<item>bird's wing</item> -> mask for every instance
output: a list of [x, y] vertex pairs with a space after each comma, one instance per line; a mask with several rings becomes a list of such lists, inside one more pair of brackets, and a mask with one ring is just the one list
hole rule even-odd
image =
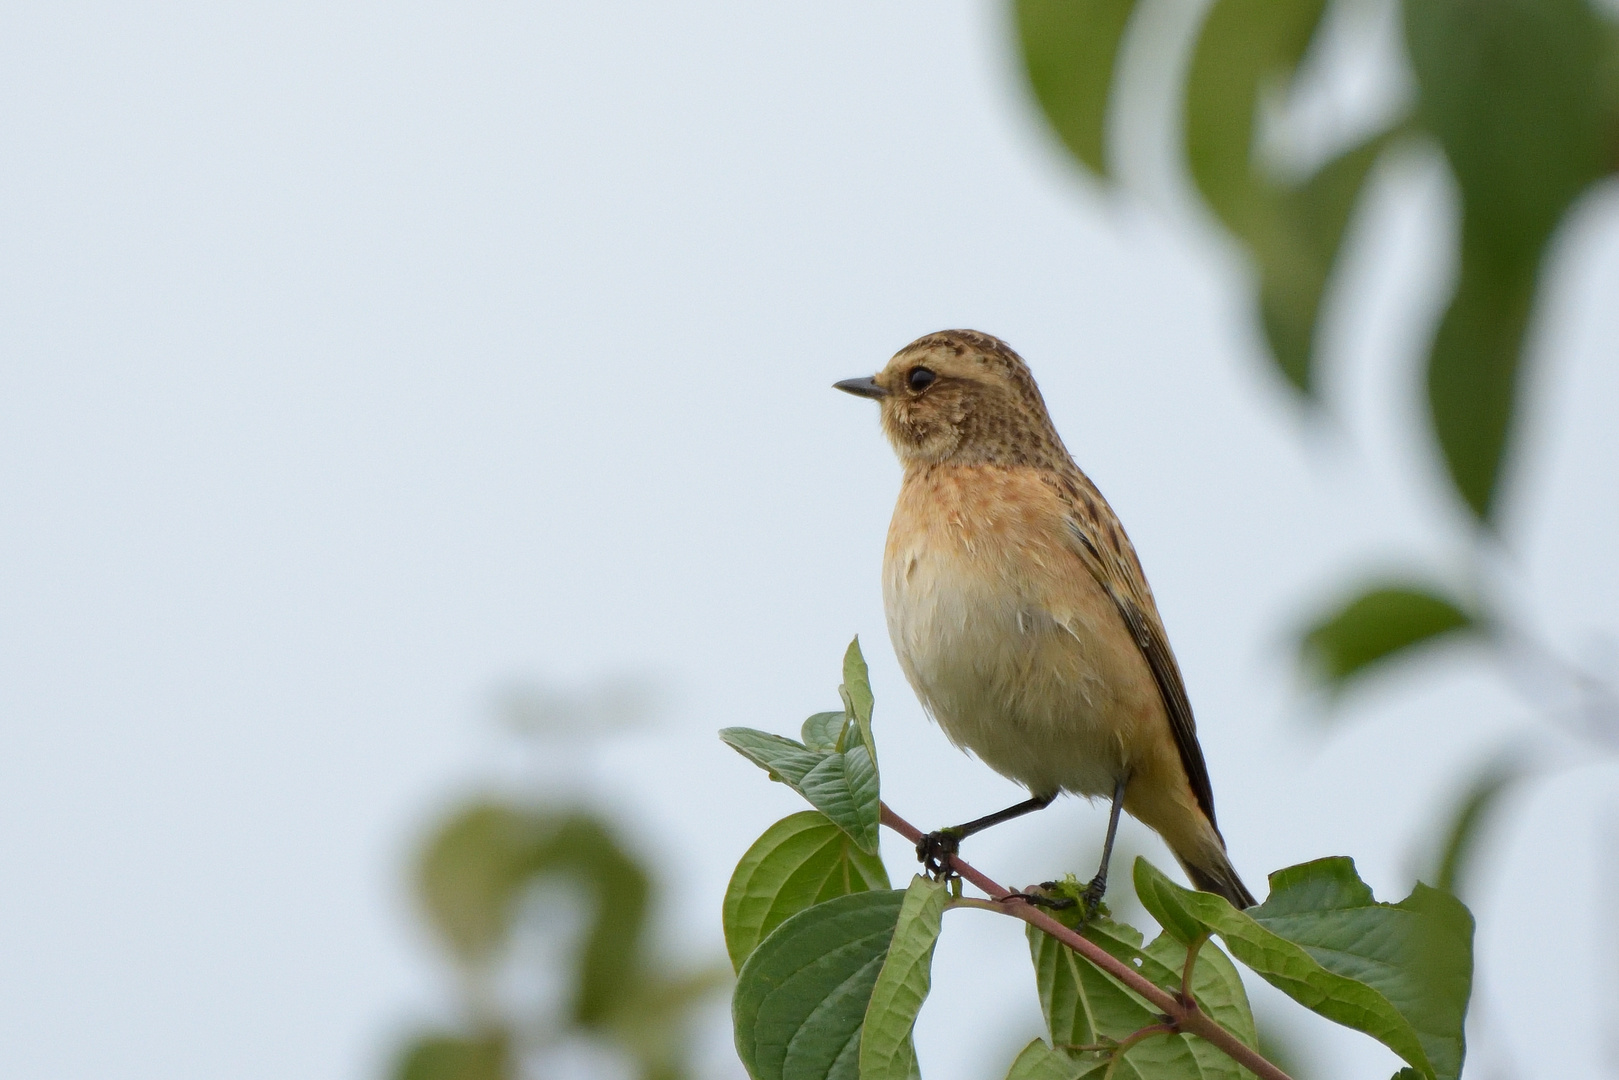
[[1061, 476], [1054, 481], [1067, 508], [1067, 523], [1074, 550], [1114, 602], [1128, 630], [1148, 664], [1160, 692], [1184, 770], [1196, 800], [1212, 826], [1216, 827], [1211, 783], [1196, 735], [1193, 713], [1177, 663], [1136, 553], [1109, 505], [1086, 476], [1075, 467], [1073, 476]]

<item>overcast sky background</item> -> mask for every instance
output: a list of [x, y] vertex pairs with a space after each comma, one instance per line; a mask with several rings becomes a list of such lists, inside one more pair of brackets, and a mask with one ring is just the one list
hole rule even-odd
[[[884, 633], [877, 565], [899, 474], [870, 405], [830, 391], [927, 331], [965, 325], [1002, 335], [1030, 360], [1069, 447], [1122, 515], [1147, 568], [1188, 681], [1234, 861], [1256, 888], [1268, 870], [1326, 854], [1351, 853], [1381, 898], [1403, 897], [1461, 773], [1536, 723], [1531, 704], [1458, 651], [1360, 692], [1325, 726], [1290, 675], [1289, 631], [1354, 568], [1447, 572], [1464, 527], [1415, 423], [1416, 356], [1447, 265], [1448, 189], [1432, 158], [1412, 153], [1382, 170], [1353, 247], [1349, 301], [1332, 312], [1331, 430], [1311, 431], [1258, 351], [1241, 262], [1190, 203], [1106, 196], [1070, 168], [1027, 107], [1001, 3], [12, 4], [0, 18], [0, 894], [0, 1048], [15, 1075], [60, 1078], [376, 1078], [405, 1029], [445, 1011], [449, 987], [402, 886], [408, 850], [435, 812], [510, 764], [490, 701], [513, 681], [577, 690], [628, 674], [658, 687], [652, 725], [576, 752], [573, 789], [611, 811], [677, 884], [662, 931], [682, 957], [718, 955], [720, 893], [744, 846], [796, 802], [713, 737], [728, 723], [792, 732], [807, 713], [835, 706], [840, 655], [857, 631], [873, 664], [886, 798], [925, 828], [982, 814], [1019, 796], [928, 725], [898, 672]], [[1616, 882], [1614, 765], [1548, 742], [1563, 771], [1511, 802], [1476, 897], [1484, 1008], [1511, 1001], [1513, 1019], [1479, 1042], [1530, 1078], [1611, 1070], [1616, 940], [1598, 898]], [[1509, 507], [1525, 611], [1571, 656], [1618, 629], [1619, 198], [1609, 186], [1553, 261], [1557, 288]], [[993, 1080], [1038, 1028], [1018, 927], [969, 910], [950, 916], [918, 1042], [928, 1080]], [[1014, 884], [1090, 866], [1104, 811], [1070, 800], [971, 845], [975, 863]], [[1322, 1079], [1389, 1075], [1395, 1060], [1367, 1039], [1303, 1017]], [[721, 1018], [703, 1058], [711, 1078], [739, 1078]], [[902, 845], [888, 849], [896, 882], [910, 873]]]

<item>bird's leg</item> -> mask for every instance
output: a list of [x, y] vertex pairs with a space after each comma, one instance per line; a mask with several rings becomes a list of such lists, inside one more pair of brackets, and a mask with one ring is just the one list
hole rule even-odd
[[926, 834], [918, 842], [916, 848], [918, 858], [928, 875], [938, 880], [950, 875], [949, 857], [957, 853], [961, 841], [967, 837], [993, 826], [1044, 808], [1054, 800], [1054, 794], [1043, 796], [1036, 796], [997, 812], [966, 823]]
[[1096, 875], [1083, 891], [1083, 899], [1089, 915], [1094, 915], [1105, 893], [1110, 861], [1123, 802], [1127, 782], [1127, 778], [1121, 777], [1116, 783], [1100, 867]]

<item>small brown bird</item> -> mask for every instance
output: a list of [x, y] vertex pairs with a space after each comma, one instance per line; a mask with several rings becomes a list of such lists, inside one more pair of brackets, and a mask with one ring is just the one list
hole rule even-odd
[[840, 381], [835, 388], [880, 401], [882, 426], [904, 466], [903, 482], [887, 539], [883, 575], [887, 624], [901, 667], [921, 701], [952, 741], [1032, 792], [1026, 802], [925, 838], [917, 852], [935, 871], [965, 836], [1048, 805], [1060, 791], [1113, 799], [1101, 868], [1086, 893], [1092, 905], [1102, 897], [1120, 806], [1162, 836], [1195, 885], [1244, 908], [1256, 903], [1227, 857], [1187, 694], [1138, 557], [1109, 504], [1069, 457], [1025, 362], [1001, 340], [975, 331], [955, 330], [926, 335], [900, 351], [876, 377]]

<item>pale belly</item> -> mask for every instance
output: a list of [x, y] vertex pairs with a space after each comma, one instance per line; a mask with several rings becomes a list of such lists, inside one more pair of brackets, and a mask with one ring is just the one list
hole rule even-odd
[[1000, 566], [979, 548], [936, 533], [890, 548], [884, 570], [884, 600], [890, 637], [903, 670], [927, 710], [954, 743], [973, 753], [998, 772], [1045, 796], [1062, 790], [1089, 796], [1111, 796], [1118, 779], [1127, 775], [1158, 700], [1139, 693], [1151, 677], [1110, 600], [1085, 572], [1030, 577], [1027, 558]]

